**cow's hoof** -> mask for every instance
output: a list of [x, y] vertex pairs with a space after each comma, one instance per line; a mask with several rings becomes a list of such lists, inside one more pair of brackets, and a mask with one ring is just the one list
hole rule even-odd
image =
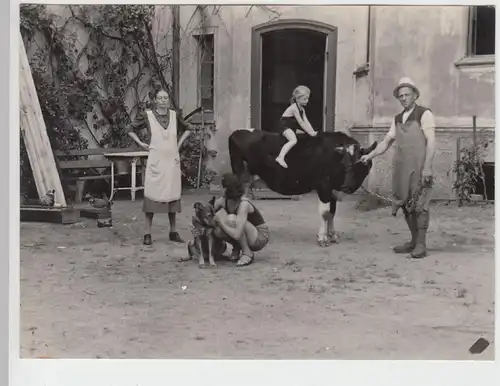
[[320, 239], [322, 240], [318, 240], [318, 245], [323, 248], [326, 247], [330, 246], [331, 244], [331, 242], [327, 239]]
[[204, 263], [200, 263], [199, 266], [200, 269], [202, 269], [206, 268], [206, 265]]
[[332, 234], [328, 236], [331, 243], [334, 244], [338, 243], [338, 236], [335, 232], [334, 234]]

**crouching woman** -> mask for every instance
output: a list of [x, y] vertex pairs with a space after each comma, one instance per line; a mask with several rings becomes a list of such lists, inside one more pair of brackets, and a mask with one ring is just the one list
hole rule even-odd
[[254, 259], [254, 252], [260, 251], [268, 244], [270, 233], [263, 217], [260, 212], [246, 196], [244, 186], [237, 176], [233, 174], [225, 174], [222, 179], [222, 186], [224, 189], [224, 196], [218, 199], [215, 203], [215, 210], [217, 213], [214, 220], [215, 224], [214, 236], [220, 240], [228, 242], [233, 245], [233, 252], [230, 259], [232, 261], [237, 261], [237, 266], [241, 267], [251, 264]]

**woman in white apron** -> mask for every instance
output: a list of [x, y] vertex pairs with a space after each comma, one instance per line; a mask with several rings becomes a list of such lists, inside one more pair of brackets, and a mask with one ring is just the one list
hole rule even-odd
[[[144, 245], [152, 245], [151, 229], [154, 213], [168, 213], [170, 225], [169, 237], [171, 241], [184, 243], [176, 229], [176, 213], [181, 213], [181, 193], [182, 187], [179, 148], [192, 131], [192, 126], [178, 117], [175, 111], [169, 108], [170, 101], [168, 94], [165, 90], [161, 89], [155, 95], [153, 109], [147, 110], [136, 118], [134, 122], [129, 125], [127, 130], [131, 138], [140, 146], [149, 151], [146, 169], [143, 208], [145, 215], [145, 224]], [[177, 143], [177, 123], [187, 128]], [[143, 140], [137, 135], [146, 130], [146, 135], [141, 136]]]

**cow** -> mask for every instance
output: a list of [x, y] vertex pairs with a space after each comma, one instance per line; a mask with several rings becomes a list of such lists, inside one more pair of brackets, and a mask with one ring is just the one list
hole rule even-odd
[[286, 160], [289, 168], [284, 168], [277, 163], [275, 159], [286, 139], [281, 135], [276, 133], [252, 129], [236, 129], [228, 138], [229, 153], [232, 171], [244, 181], [246, 186], [252, 188], [251, 176], [258, 176], [273, 191], [283, 195], [297, 195], [309, 193], [313, 191], [317, 192], [319, 203], [320, 226], [317, 236], [317, 240], [320, 247], [325, 247], [338, 241], [334, 228], [334, 218], [338, 197], [336, 192], [341, 192], [345, 194], [352, 194], [360, 187], [371, 169], [372, 165], [371, 161], [366, 163], [358, 162], [361, 156], [370, 152], [378, 145], [376, 141], [367, 149], [362, 148], [358, 141], [343, 132], [320, 132], [316, 137], [306, 136], [300, 136], [297, 144], [288, 154]]

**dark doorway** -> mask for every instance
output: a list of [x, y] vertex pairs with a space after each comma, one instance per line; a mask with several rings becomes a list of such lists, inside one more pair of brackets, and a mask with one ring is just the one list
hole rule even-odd
[[324, 95], [325, 73], [325, 55], [327, 35], [320, 32], [303, 29], [292, 29], [283, 29], [262, 33], [262, 57], [261, 100], [261, 129], [271, 131], [277, 125], [282, 114], [289, 105], [294, 88], [299, 85], [304, 85], [310, 88], [311, 96], [306, 110], [308, 119], [315, 130], [322, 131], [324, 127]]
[[[487, 200], [495, 200], [495, 187], [494, 189], [495, 166], [494, 162], [484, 162], [483, 166], [484, 178], [485, 176], [484, 186], [482, 179], [478, 180], [475, 185], [475, 194], [479, 194], [486, 197]], [[486, 189], [486, 195], [485, 192], [485, 187]]]

